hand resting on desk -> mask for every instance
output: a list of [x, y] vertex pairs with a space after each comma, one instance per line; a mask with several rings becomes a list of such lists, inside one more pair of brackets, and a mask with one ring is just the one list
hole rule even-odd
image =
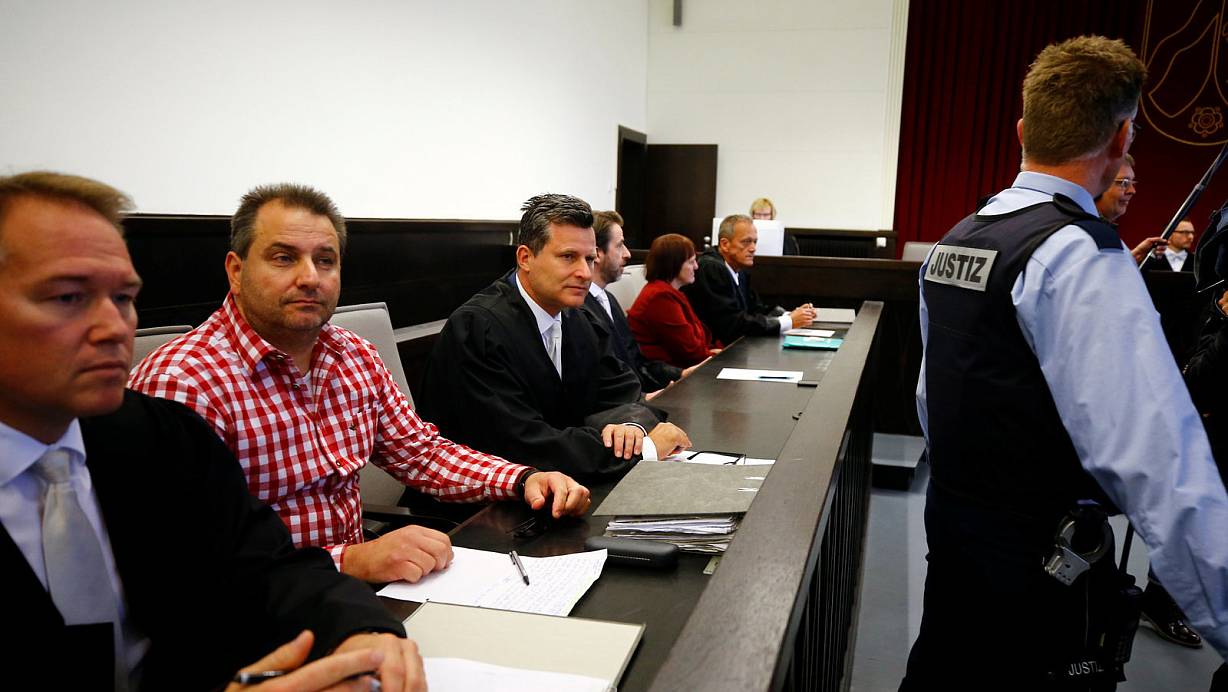
[[411, 525], [390, 532], [372, 541], [346, 546], [341, 563], [341, 572], [368, 582], [417, 581], [427, 574], [447, 567], [453, 560], [452, 546], [449, 537], [442, 532], [416, 525]]
[[555, 519], [565, 516], [580, 516], [586, 511], [591, 502], [589, 489], [581, 485], [565, 474], [557, 472], [533, 472], [526, 480], [524, 490], [524, 499], [532, 509], [537, 510], [545, 506], [548, 499], [553, 498], [551, 514]]
[[[370, 689], [370, 677], [350, 679], [355, 675], [370, 671], [378, 671], [383, 689], [410, 692], [424, 692], [426, 687], [422, 661], [413, 642], [390, 634], [364, 634], [351, 636], [333, 653], [304, 666], [315, 638], [310, 631], [304, 631], [294, 639], [253, 664], [244, 668], [241, 672], [285, 671], [287, 675], [259, 683], [260, 692], [366, 691]], [[231, 682], [225, 692], [237, 692], [255, 687]]]

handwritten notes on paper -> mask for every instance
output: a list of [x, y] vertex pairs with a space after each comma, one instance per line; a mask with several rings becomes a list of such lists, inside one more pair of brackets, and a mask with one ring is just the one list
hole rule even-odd
[[446, 570], [429, 574], [417, 583], [397, 582], [386, 586], [378, 594], [394, 599], [421, 602], [431, 601], [543, 614], [565, 616], [601, 574], [607, 554], [605, 550], [542, 558], [519, 556], [531, 583], [526, 586], [508, 555], [504, 553], [453, 547], [454, 561]]

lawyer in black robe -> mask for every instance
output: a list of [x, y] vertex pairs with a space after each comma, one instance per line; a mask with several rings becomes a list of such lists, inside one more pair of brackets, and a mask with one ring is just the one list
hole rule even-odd
[[575, 308], [562, 310], [562, 379], [545, 351], [533, 314], [513, 282], [514, 270], [470, 299], [450, 316], [431, 354], [418, 403], [422, 418], [437, 425], [444, 437], [537, 469], [561, 471], [585, 482], [621, 477], [640, 458], [618, 459], [602, 442], [600, 431], [607, 424], [637, 423], [650, 432], [666, 415], [644, 403], [638, 378], [612, 353], [609, 331], [591, 322]]
[[[405, 634], [400, 622], [381, 605], [368, 586], [339, 573], [327, 553], [318, 548], [296, 549], [277, 514], [250, 495], [240, 466], [211, 428], [193, 412], [177, 403], [126, 391], [122, 407], [111, 414], [81, 419], [87, 465], [125, 593], [128, 620], [152, 642], [141, 665], [141, 690], [219, 689], [237, 670], [253, 663], [308, 628], [316, 634], [312, 658], [327, 653], [351, 635], [366, 631]], [[8, 533], [0, 525], [0, 566], [5, 576], [5, 689], [106, 689], [111, 687], [113, 660], [111, 625], [66, 626], [50, 597]]]

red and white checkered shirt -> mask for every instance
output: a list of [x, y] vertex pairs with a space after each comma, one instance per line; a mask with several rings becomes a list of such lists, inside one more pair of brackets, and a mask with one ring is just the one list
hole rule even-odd
[[472, 501], [514, 498], [516, 478], [527, 468], [441, 438], [435, 426], [419, 419], [381, 360], [375, 347], [350, 331], [327, 323], [320, 333], [308, 376], [304, 376], [292, 359], [259, 336], [240, 314], [232, 296], [228, 296], [223, 306], [199, 327], [153, 351], [132, 374], [128, 385], [136, 391], [185, 403], [210, 422], [244, 467], [250, 491], [273, 507], [285, 522], [296, 545], [316, 545], [328, 549], [339, 568], [344, 545], [362, 541], [359, 471], [370, 460], [405, 484], [449, 501]]

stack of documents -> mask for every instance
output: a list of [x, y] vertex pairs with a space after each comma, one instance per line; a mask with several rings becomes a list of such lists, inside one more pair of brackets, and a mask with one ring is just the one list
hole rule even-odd
[[740, 522], [740, 515], [714, 515], [710, 516], [664, 516], [618, 517], [610, 521], [605, 532], [605, 536], [644, 540], [653, 540], [671, 543], [688, 552], [719, 554], [725, 552]]
[[615, 487], [593, 514], [597, 516], [612, 516], [604, 535], [641, 540], [653, 540], [671, 543], [688, 552], [721, 553], [727, 548], [739, 524], [741, 516], [748, 509], [771, 466], [746, 466], [740, 465], [641, 461]]

